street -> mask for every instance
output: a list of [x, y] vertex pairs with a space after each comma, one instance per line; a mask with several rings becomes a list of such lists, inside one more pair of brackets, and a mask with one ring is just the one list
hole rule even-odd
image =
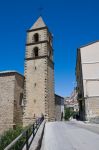
[[[95, 129], [95, 132], [90, 130], [90, 128], [82, 124], [81, 125], [75, 122], [48, 122], [45, 127], [44, 136], [43, 138], [41, 150], [99, 150], [99, 134], [95, 133], [96, 131]], [[91, 129], [93, 128], [95, 127], [91, 127]]]

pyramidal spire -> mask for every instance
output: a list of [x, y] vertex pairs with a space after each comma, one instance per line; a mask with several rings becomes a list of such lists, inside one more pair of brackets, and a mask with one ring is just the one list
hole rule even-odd
[[43, 20], [41, 16], [40, 16], [30, 29], [30, 30], [39, 28], [46, 27], [46, 25]]

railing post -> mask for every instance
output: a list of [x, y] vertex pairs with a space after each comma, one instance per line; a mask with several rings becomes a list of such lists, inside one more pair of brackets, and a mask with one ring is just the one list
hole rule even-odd
[[34, 134], [35, 128], [33, 123], [33, 139], [35, 134], [35, 132]]
[[29, 150], [29, 145], [28, 141], [29, 137], [28, 138], [29, 134], [28, 136], [28, 129], [26, 132], [26, 150]]
[[36, 120], [36, 130], [38, 126], [38, 120]]

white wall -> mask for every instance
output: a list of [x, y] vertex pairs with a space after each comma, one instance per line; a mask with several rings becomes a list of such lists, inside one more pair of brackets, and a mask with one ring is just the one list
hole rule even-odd
[[99, 96], [99, 81], [94, 81], [96, 80], [92, 81], [90, 80], [86, 82], [87, 84], [86, 83], [87, 91], [87, 95], [90, 97], [95, 96]]
[[94, 43], [90, 45], [83, 47], [80, 49], [81, 55], [82, 70], [83, 76], [84, 93], [85, 98], [87, 96], [91, 97], [92, 96], [99, 96], [99, 80], [98, 82], [99, 78], [99, 42], [95, 42], [97, 43]]
[[95, 62], [99, 62], [99, 42], [95, 42], [97, 43], [94, 43], [85, 47], [83, 47], [79, 50], [81, 50], [81, 59], [82, 63], [88, 63], [89, 62], [90, 63]]
[[83, 78], [84, 79], [99, 79], [99, 63], [92, 63], [88, 64], [82, 64]]

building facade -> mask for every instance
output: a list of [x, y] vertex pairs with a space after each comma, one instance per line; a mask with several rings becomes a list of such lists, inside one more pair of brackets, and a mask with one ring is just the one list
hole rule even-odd
[[62, 112], [64, 117], [64, 98], [60, 96], [55, 94], [55, 120], [57, 121], [61, 121], [61, 118]]
[[78, 112], [79, 111], [79, 107], [77, 98], [78, 94], [76, 91], [76, 87], [71, 94], [70, 97], [66, 97], [64, 103], [65, 107], [67, 108], [71, 108], [73, 111]]
[[49, 31], [42, 18], [40, 16], [39, 18], [34, 24], [27, 32], [26, 54], [25, 57], [25, 70], [24, 77], [25, 75], [24, 90], [24, 111], [23, 122], [24, 126], [25, 126], [33, 122], [35, 118], [39, 117], [43, 114], [47, 121], [53, 121], [55, 118], [55, 107], [54, 88], [54, 68], [53, 57], [52, 38], [53, 40], [52, 35]]
[[0, 72], [0, 134], [2, 134], [2, 133], [10, 128], [14, 128], [17, 125], [22, 125], [22, 114], [23, 116], [22, 112], [23, 106], [22, 107], [23, 91], [24, 77], [20, 74], [14, 71], [8, 71], [4, 72]]
[[76, 71], [76, 75], [78, 91], [79, 109], [79, 113], [81, 120], [98, 121], [99, 115], [99, 68], [99, 41], [97, 41], [82, 47], [77, 50], [77, 58]]

